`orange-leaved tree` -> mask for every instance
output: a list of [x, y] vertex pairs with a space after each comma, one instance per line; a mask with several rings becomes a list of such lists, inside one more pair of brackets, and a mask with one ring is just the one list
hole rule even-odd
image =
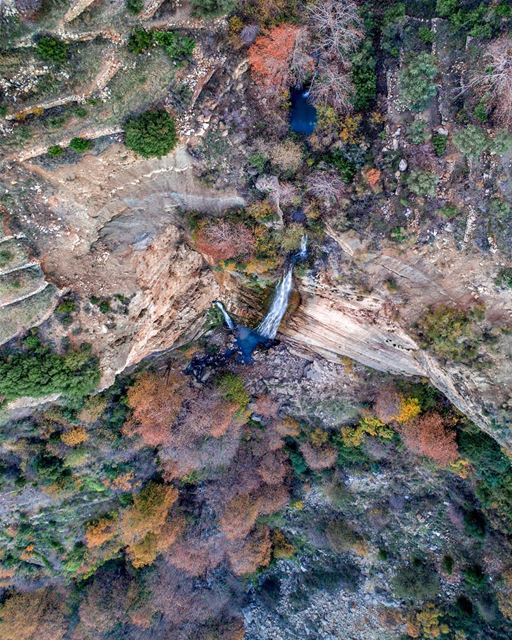
[[172, 544], [180, 532], [182, 527], [181, 519], [176, 518], [172, 523], [167, 523], [167, 517], [172, 506], [178, 497], [178, 492], [173, 486], [149, 482], [140, 492], [134, 496], [133, 505], [125, 510], [120, 521], [120, 532], [133, 565], [137, 568], [151, 563], [161, 551]]
[[224, 260], [238, 256], [245, 257], [251, 254], [255, 247], [255, 239], [251, 229], [240, 223], [233, 223], [223, 220], [216, 220], [204, 224], [198, 231], [195, 238], [197, 249], [202, 253], [210, 257], [214, 260]]
[[257, 38], [249, 50], [248, 56], [252, 74], [256, 83], [262, 87], [278, 91], [286, 87], [290, 81], [290, 64], [300, 27], [284, 23], [270, 29], [268, 33]]
[[408, 450], [418, 455], [426, 456], [442, 466], [446, 466], [454, 462], [458, 457], [458, 447], [456, 441], [456, 434], [454, 430], [448, 429], [442, 416], [436, 412], [431, 412], [403, 425], [400, 430], [402, 435], [403, 440]]
[[145, 371], [128, 390], [127, 397], [128, 404], [133, 410], [132, 418], [124, 425], [123, 430], [126, 434], [138, 434], [147, 446], [156, 446], [164, 444], [169, 440], [171, 428], [181, 409], [184, 398], [186, 394], [184, 377], [178, 373], [174, 372], [166, 376]]
[[63, 597], [54, 587], [52, 589], [41, 589], [28, 593], [15, 593], [7, 598], [0, 608], [0, 638], [22, 640], [62, 640], [67, 628], [66, 618], [67, 610]]

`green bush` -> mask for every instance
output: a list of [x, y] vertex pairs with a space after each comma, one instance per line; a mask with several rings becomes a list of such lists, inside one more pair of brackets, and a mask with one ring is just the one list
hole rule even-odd
[[435, 196], [437, 184], [439, 180], [438, 176], [432, 173], [418, 170], [412, 170], [407, 179], [407, 186], [411, 192], [419, 196], [426, 196], [431, 197]]
[[507, 0], [503, 0], [498, 3], [481, 2], [477, 5], [473, 4], [472, 9], [460, 0], [437, 0], [437, 12], [439, 16], [449, 19], [452, 26], [458, 31], [462, 31], [475, 38], [489, 38], [496, 34], [502, 26], [504, 18], [506, 20], [512, 17], [512, 8]]
[[452, 15], [458, 10], [459, 6], [459, 0], [437, 0], [436, 8], [437, 14], [441, 17], [448, 18]]
[[163, 110], [157, 110], [153, 111], [148, 111], [138, 116], [131, 117], [126, 121], [125, 128], [125, 142], [126, 146], [145, 158], [155, 156], [160, 157], [169, 153], [176, 145], [177, 141], [177, 137], [174, 120]]
[[486, 579], [485, 575], [481, 567], [475, 564], [471, 566], [464, 570], [464, 581], [468, 587], [476, 590], [480, 589], [485, 585]]
[[487, 122], [488, 118], [488, 105], [486, 100], [482, 99], [476, 106], [473, 113], [475, 117], [479, 122], [483, 123]]
[[511, 134], [504, 130], [502, 130], [495, 133], [494, 137], [490, 139], [489, 144], [489, 149], [492, 154], [502, 155], [507, 152], [512, 148], [512, 138]]
[[134, 15], [136, 15], [140, 13], [144, 7], [144, 0], [126, 0], [126, 8], [128, 12]]
[[478, 339], [481, 333], [475, 329], [475, 321], [483, 319], [484, 313], [482, 306], [477, 306], [468, 310], [446, 305], [432, 307], [418, 320], [417, 327], [424, 347], [445, 358], [458, 361], [469, 361], [475, 357], [478, 351]]
[[480, 157], [484, 151], [488, 150], [489, 144], [489, 140], [487, 135], [484, 130], [479, 127], [473, 125], [469, 125], [455, 132], [453, 136], [453, 140], [455, 145], [459, 151], [468, 157], [475, 159]]
[[75, 311], [77, 307], [76, 304], [75, 300], [74, 300], [70, 298], [64, 300], [56, 307], [55, 311], [58, 313], [71, 313]]
[[451, 219], [457, 216], [460, 212], [458, 208], [454, 205], [450, 204], [447, 204], [439, 209], [439, 213], [445, 217], [449, 219]]
[[69, 147], [73, 150], [78, 153], [83, 153], [92, 149], [94, 145], [93, 141], [91, 140], [78, 137], [74, 137], [70, 142]]
[[192, 38], [173, 31], [158, 31], [154, 33], [155, 43], [159, 46], [163, 47], [167, 54], [174, 63], [180, 65], [191, 56], [195, 47], [195, 42]]
[[495, 511], [501, 518], [505, 525], [505, 532], [509, 535], [512, 531], [512, 462], [501, 449], [497, 442], [474, 425], [469, 424], [460, 433], [458, 439], [460, 455], [470, 460], [477, 480], [476, 494], [484, 508]]
[[53, 145], [48, 148], [48, 155], [52, 157], [57, 157], [61, 156], [64, 152], [64, 150], [61, 146], [57, 145]]
[[355, 110], [359, 111], [368, 108], [376, 100], [377, 91], [376, 60], [372, 41], [367, 38], [352, 59], [352, 68], [351, 70], [352, 80], [355, 92], [352, 98], [352, 104]]
[[260, 152], [257, 152], [252, 154], [248, 157], [248, 161], [249, 165], [258, 171], [258, 173], [263, 173], [268, 162], [268, 156]]
[[435, 599], [439, 592], [440, 586], [439, 579], [433, 567], [420, 559], [416, 558], [408, 564], [399, 569], [392, 581], [393, 589], [396, 596], [401, 599], [419, 603], [422, 602]]
[[11, 262], [11, 261], [14, 257], [14, 256], [13, 252], [8, 249], [1, 249], [0, 252], [0, 268], [2, 268]]
[[[495, 284], [500, 287], [507, 287], [512, 289], [512, 267], [503, 267], [498, 273], [495, 279]], [[0, 265], [1, 267], [1, 262]]]
[[154, 45], [154, 36], [152, 31], [148, 31], [143, 28], [136, 28], [130, 35], [128, 41], [128, 47], [129, 51], [136, 54], [140, 54], [147, 50]]
[[88, 112], [86, 108], [80, 105], [78, 105], [72, 109], [72, 113], [74, 116], [82, 118], [82, 117], [86, 117], [88, 114]]
[[327, 158], [327, 162], [333, 165], [338, 170], [343, 181], [348, 184], [352, 182], [357, 172], [357, 165], [349, 156], [346, 151], [337, 149]]
[[419, 53], [401, 72], [399, 78], [399, 84], [400, 98], [405, 107], [413, 111], [420, 111], [424, 109], [432, 98], [436, 95], [437, 88], [433, 81], [438, 73], [434, 58], [430, 54], [424, 53]]
[[448, 139], [447, 135], [440, 134], [435, 132], [432, 136], [431, 140], [436, 156], [440, 157], [444, 155], [446, 151]]
[[227, 401], [237, 404], [242, 409], [246, 408], [249, 403], [250, 397], [245, 388], [242, 378], [236, 374], [230, 373], [225, 373], [218, 380], [218, 386], [222, 394]]
[[183, 64], [185, 60], [189, 59], [195, 47], [195, 41], [190, 37], [182, 34], [176, 31], [148, 31], [142, 28], [138, 28], [133, 31], [130, 36], [128, 42], [128, 47], [131, 52], [136, 54], [140, 54], [152, 47], [157, 46], [162, 47], [173, 62], [177, 65]]
[[490, 200], [488, 207], [488, 211], [491, 216], [498, 219], [502, 218], [506, 218], [511, 212], [511, 206], [505, 200], [495, 197]]
[[12, 400], [22, 396], [39, 397], [54, 393], [61, 393], [70, 397], [81, 397], [91, 393], [99, 382], [99, 371], [97, 359], [91, 355], [90, 348], [84, 344], [79, 350], [70, 350], [62, 354], [55, 353], [49, 346], [42, 344], [37, 335], [31, 335], [26, 338], [23, 350], [0, 357], [0, 395], [6, 400]]
[[448, 575], [452, 575], [454, 567], [454, 561], [453, 557], [449, 555], [445, 555], [442, 560], [442, 565], [443, 569]]
[[211, 17], [227, 14], [233, 11], [236, 6], [235, 0], [191, 0], [192, 11], [194, 15], [205, 17]]
[[308, 471], [308, 467], [303, 456], [296, 446], [287, 446], [285, 449], [288, 455], [293, 471], [296, 476], [300, 478], [302, 476]]
[[409, 142], [416, 145], [423, 144], [428, 141], [429, 135], [426, 128], [426, 124], [422, 119], [417, 119], [412, 122], [407, 131], [407, 137]]
[[406, 8], [404, 2], [397, 2], [386, 8], [383, 14], [381, 30], [381, 46], [384, 52], [394, 57], [398, 57], [400, 52], [402, 30], [406, 20]]
[[421, 40], [427, 44], [431, 44], [435, 41], [435, 36], [433, 31], [427, 27], [423, 25], [421, 25], [418, 30], [418, 35]]
[[68, 58], [69, 53], [68, 44], [52, 36], [43, 36], [36, 42], [36, 49], [37, 53], [42, 60], [59, 64], [65, 62]]
[[481, 540], [485, 538], [486, 530], [486, 523], [485, 518], [481, 511], [476, 509], [472, 509], [464, 512], [464, 524], [465, 532], [470, 536]]

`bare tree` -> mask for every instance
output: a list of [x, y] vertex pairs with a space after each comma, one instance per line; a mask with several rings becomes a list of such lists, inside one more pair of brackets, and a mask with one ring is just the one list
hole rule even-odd
[[317, 37], [319, 51], [324, 52], [333, 57], [346, 60], [349, 53], [355, 49], [363, 36], [362, 21], [358, 13], [357, 5], [351, 0], [317, 0], [316, 2], [308, 5], [309, 20]]
[[322, 202], [325, 206], [329, 208], [337, 204], [346, 192], [346, 186], [337, 172], [329, 171], [317, 171], [308, 176], [306, 187], [306, 192]]
[[339, 111], [348, 111], [351, 107], [349, 98], [352, 88], [350, 77], [350, 53], [356, 49], [363, 36], [363, 27], [357, 6], [353, 0], [318, 0], [308, 6], [308, 14], [312, 32], [315, 36], [316, 46], [317, 68], [313, 76], [310, 89], [311, 96], [315, 102], [324, 105], [329, 105]]
[[315, 102], [324, 105], [329, 105], [338, 111], [349, 111], [351, 108], [350, 97], [352, 86], [350, 77], [346, 68], [336, 61], [325, 63], [320, 63], [317, 72], [310, 88], [310, 94]]
[[501, 123], [508, 127], [512, 126], [512, 36], [508, 35], [504, 35], [489, 44], [485, 53], [484, 58], [487, 64], [484, 73], [476, 74], [470, 85], [476, 86], [489, 93], [491, 98], [492, 103], [495, 107]]
[[261, 175], [256, 182], [256, 188], [260, 191], [269, 195], [269, 199], [275, 207], [279, 218], [278, 224], [279, 228], [283, 226], [283, 212], [281, 206], [285, 206], [293, 204], [298, 195], [296, 187], [289, 182], [280, 182], [277, 176], [269, 175]]
[[299, 87], [303, 86], [307, 80], [314, 72], [315, 64], [314, 60], [310, 53], [312, 47], [311, 34], [307, 28], [303, 28], [298, 32], [295, 44], [292, 54], [290, 64], [290, 73], [295, 85]]

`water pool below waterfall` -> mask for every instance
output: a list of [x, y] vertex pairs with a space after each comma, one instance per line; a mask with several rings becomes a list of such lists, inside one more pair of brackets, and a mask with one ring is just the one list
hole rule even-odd
[[297, 89], [293, 88], [290, 93], [291, 104], [290, 113], [290, 126], [291, 130], [302, 135], [309, 135], [313, 133], [316, 127], [317, 121], [317, 111], [315, 107], [311, 102], [309, 98], [309, 91], [304, 88]]

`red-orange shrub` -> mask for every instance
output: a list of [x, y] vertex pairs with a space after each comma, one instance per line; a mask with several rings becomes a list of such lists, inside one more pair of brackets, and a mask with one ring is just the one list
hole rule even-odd
[[250, 255], [253, 251], [255, 247], [255, 239], [252, 231], [241, 223], [232, 223], [225, 220], [216, 220], [207, 223], [198, 230], [195, 240], [197, 250], [215, 260], [224, 260], [236, 257], [245, 257]]
[[299, 31], [299, 27], [287, 24], [282, 24], [272, 28], [267, 34], [258, 37], [248, 51], [249, 62], [255, 82], [261, 86], [277, 91], [288, 85], [290, 76], [290, 64], [291, 58]]
[[169, 440], [171, 427], [180, 412], [185, 394], [185, 384], [182, 374], [174, 373], [167, 376], [160, 376], [154, 373], [147, 372], [142, 374], [128, 390], [127, 398], [129, 406], [133, 409], [132, 419], [126, 423], [123, 429], [126, 434], [138, 433], [147, 446], [156, 446], [164, 444]]
[[238, 575], [245, 575], [255, 572], [259, 567], [268, 565], [271, 558], [271, 548], [272, 546], [268, 528], [267, 527], [253, 531], [250, 536], [232, 546], [228, 553], [229, 563], [234, 573]]
[[418, 455], [426, 456], [442, 466], [446, 466], [455, 461], [458, 457], [458, 450], [455, 431], [447, 429], [441, 415], [435, 412], [431, 412], [415, 420], [405, 424], [400, 429], [403, 440], [408, 450]]

